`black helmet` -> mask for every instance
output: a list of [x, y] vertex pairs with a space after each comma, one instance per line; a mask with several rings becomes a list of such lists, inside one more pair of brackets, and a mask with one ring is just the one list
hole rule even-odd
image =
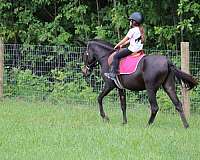
[[133, 13], [132, 13], [128, 19], [130, 20], [134, 20], [135, 21], [139, 24], [141, 24], [142, 23], [144, 18], [143, 19], [143, 15], [139, 12], [135, 12]]

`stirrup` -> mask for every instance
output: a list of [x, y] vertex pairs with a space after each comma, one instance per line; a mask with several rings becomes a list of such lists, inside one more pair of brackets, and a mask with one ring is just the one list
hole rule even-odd
[[116, 80], [116, 74], [114, 73], [104, 73], [105, 76], [110, 79], [115, 80]]

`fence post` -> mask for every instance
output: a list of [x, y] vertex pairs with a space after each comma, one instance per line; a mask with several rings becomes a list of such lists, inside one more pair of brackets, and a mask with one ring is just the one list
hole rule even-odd
[[3, 77], [4, 63], [4, 51], [3, 38], [0, 37], [0, 99], [3, 98]]
[[[181, 70], [187, 73], [189, 73], [189, 42], [181, 42]], [[189, 93], [186, 89], [184, 85], [183, 84], [182, 91], [182, 99], [183, 109], [186, 116], [187, 117], [191, 116], [190, 115], [190, 104]]]

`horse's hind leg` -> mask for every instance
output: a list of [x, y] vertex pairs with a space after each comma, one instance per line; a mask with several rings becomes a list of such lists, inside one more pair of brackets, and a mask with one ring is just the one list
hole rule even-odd
[[148, 123], [149, 125], [153, 123], [157, 113], [159, 109], [158, 106], [156, 98], [156, 94], [157, 90], [158, 89], [152, 88], [147, 87], [147, 91], [149, 99], [151, 109], [151, 113]]
[[126, 108], [126, 94], [125, 90], [121, 89], [118, 89], [119, 94], [120, 98], [121, 107], [123, 115], [123, 124], [126, 124], [127, 123]]
[[101, 117], [105, 120], [109, 121], [108, 115], [107, 117], [104, 111], [102, 101], [105, 96], [115, 87], [113, 85], [113, 87], [110, 85], [105, 84], [105, 85], [101, 93], [99, 94], [98, 99], [100, 113]]
[[163, 87], [165, 91], [168, 95], [172, 101], [176, 108], [176, 109], [179, 113], [182, 121], [185, 128], [188, 128], [189, 126], [189, 125], [186, 119], [184, 112], [183, 113], [182, 103], [180, 102], [176, 93], [175, 84], [174, 78], [172, 73], [171, 72], [168, 76], [168, 77], [163, 85]]

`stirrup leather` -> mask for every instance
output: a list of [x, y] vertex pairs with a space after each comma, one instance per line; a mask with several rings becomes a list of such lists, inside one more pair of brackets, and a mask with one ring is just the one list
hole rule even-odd
[[118, 88], [123, 89], [125, 89], [121, 83], [119, 77], [119, 75], [116, 75], [116, 79], [115, 77], [114, 81]]

